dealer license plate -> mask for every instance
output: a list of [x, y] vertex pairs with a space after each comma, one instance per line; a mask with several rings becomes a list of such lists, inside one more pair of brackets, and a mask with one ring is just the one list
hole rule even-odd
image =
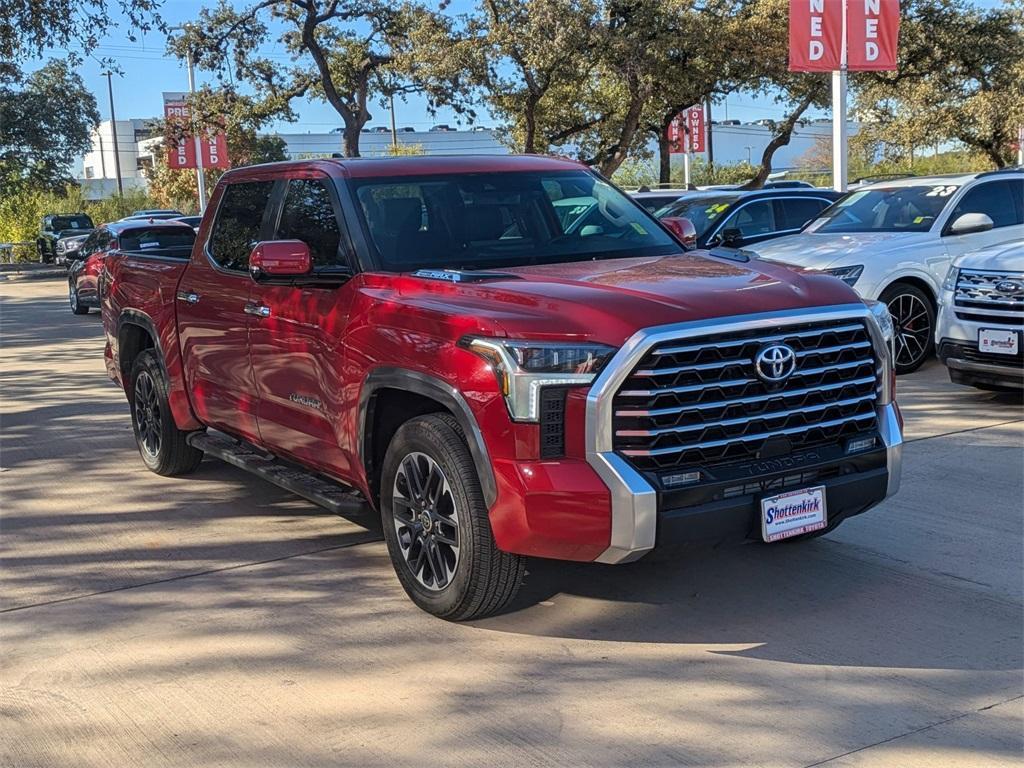
[[1017, 355], [1020, 349], [1020, 335], [1018, 331], [1005, 329], [982, 329], [978, 331], [978, 348], [981, 353], [988, 353], [1010, 355]]
[[765, 542], [772, 542], [825, 528], [827, 524], [827, 517], [824, 485], [785, 493], [762, 499], [762, 535]]

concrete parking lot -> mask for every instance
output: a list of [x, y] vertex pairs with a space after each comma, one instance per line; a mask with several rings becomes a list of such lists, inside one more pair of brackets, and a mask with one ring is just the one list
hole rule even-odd
[[552, 766], [556, 765], [953, 766], [1020, 765], [1024, 743], [1022, 560], [1024, 485], [1024, 414], [1020, 399], [953, 386], [937, 363], [898, 383], [907, 426], [904, 484], [899, 496], [815, 542], [692, 552], [680, 559], [608, 568], [532, 561], [525, 588], [511, 613], [462, 626], [433, 619], [405, 600], [377, 532], [336, 517], [212, 459], [187, 479], [164, 479], [145, 471], [134, 446], [125, 399], [104, 376], [100, 317], [70, 315], [62, 281], [0, 282], [0, 494], [0, 686], [0, 766]]

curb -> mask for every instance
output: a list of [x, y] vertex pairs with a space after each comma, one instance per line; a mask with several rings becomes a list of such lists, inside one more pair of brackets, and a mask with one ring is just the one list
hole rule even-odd
[[0, 282], [11, 282], [29, 280], [62, 279], [67, 279], [67, 269], [44, 270], [23, 271], [9, 273], [5, 272], [0, 272]]

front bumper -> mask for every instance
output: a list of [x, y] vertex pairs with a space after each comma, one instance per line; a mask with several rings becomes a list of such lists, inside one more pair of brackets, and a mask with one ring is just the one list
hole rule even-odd
[[998, 355], [978, 353], [976, 345], [941, 338], [938, 348], [938, 356], [941, 362], [946, 365], [952, 382], [967, 385], [981, 384], [1018, 389], [1024, 389], [1024, 362], [1020, 355], [1002, 358]]
[[[689, 336], [704, 336], [716, 332], [822, 320], [870, 317], [863, 303], [812, 310], [800, 310], [739, 318], [732, 321], [707, 321], [643, 330], [627, 341], [592, 386], [587, 398], [586, 441], [588, 462], [608, 488], [611, 502], [611, 532], [609, 546], [596, 558], [599, 562], [622, 563], [638, 559], [657, 546], [683, 541], [708, 541], [750, 538], [759, 527], [759, 498], [773, 492], [751, 493], [710, 502], [673, 506], [666, 494], [660, 494], [642, 474], [612, 448], [612, 403], [615, 393], [637, 363], [652, 345]], [[883, 395], [877, 408], [879, 439], [875, 466], [843, 471], [823, 481], [808, 481], [805, 486], [825, 485], [830, 524], [860, 513], [899, 490], [902, 461], [902, 423], [891, 393], [889, 351], [877, 328], [869, 320], [868, 324], [879, 359], [884, 361], [881, 373]], [[776, 477], [771, 473], [750, 478], [771, 483]], [[828, 464], [832, 469], [849, 461], [841, 458]]]

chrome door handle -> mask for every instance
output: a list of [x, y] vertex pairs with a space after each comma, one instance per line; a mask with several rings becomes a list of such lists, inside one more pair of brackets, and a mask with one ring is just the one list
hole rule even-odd
[[245, 313], [259, 317], [269, 317], [271, 314], [271, 307], [249, 303], [244, 306], [244, 311]]
[[186, 302], [186, 303], [194, 305], [200, 300], [200, 295], [192, 291], [178, 291], [176, 295], [177, 300]]

